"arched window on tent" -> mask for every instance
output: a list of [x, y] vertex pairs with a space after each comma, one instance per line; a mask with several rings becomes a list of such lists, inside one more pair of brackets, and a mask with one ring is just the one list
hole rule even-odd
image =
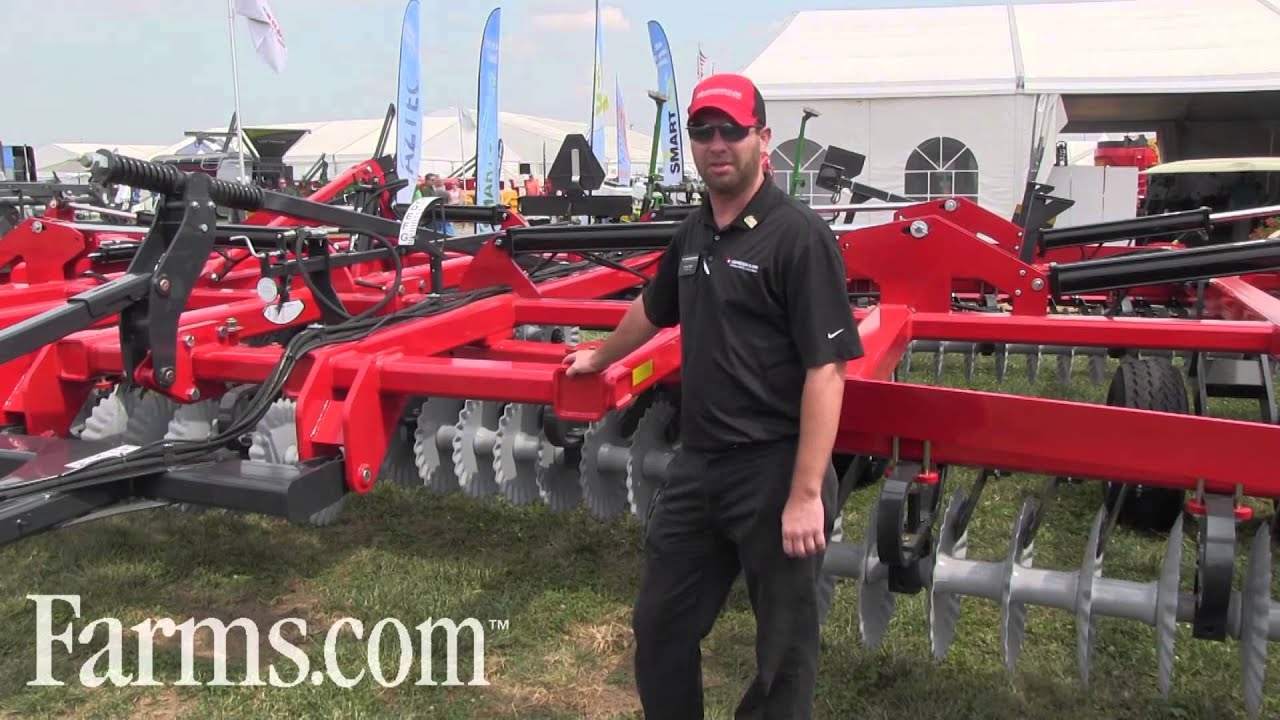
[[979, 191], [979, 171], [977, 159], [972, 150], [958, 140], [948, 137], [934, 137], [920, 144], [910, 155], [906, 164], [904, 182], [904, 195], [914, 201], [925, 201], [941, 197], [963, 197], [977, 203]]
[[[815, 183], [817, 175], [826, 154], [826, 148], [812, 140], [806, 138], [798, 170], [803, 184], [797, 191], [797, 198], [809, 204], [823, 204], [830, 200], [830, 193], [816, 187]], [[770, 154], [774, 183], [785, 191], [789, 191], [792, 173], [795, 169], [798, 138], [794, 138], [778, 144]]]

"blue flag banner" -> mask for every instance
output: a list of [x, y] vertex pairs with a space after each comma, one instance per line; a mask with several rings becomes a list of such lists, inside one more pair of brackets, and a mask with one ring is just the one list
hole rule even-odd
[[420, 30], [420, 0], [409, 0], [405, 10], [401, 33], [396, 118], [396, 173], [399, 178], [410, 180], [408, 185], [397, 192], [396, 202], [406, 204], [412, 202], [421, 163], [420, 149], [422, 117], [421, 91]]
[[658, 74], [658, 83], [659, 91], [668, 97], [663, 106], [662, 146], [661, 167], [664, 184], [681, 184], [684, 178], [683, 125], [671, 52], [665, 31], [657, 21], [648, 21], [648, 27], [651, 47]]
[[500, 8], [494, 8], [489, 16], [484, 29], [480, 57], [478, 84], [476, 151], [476, 205], [498, 205], [500, 195], [498, 79], [499, 72]]
[[618, 173], [618, 180], [620, 184], [629, 185], [631, 181], [631, 163], [627, 133], [628, 123], [620, 85], [618, 78], [615, 75], [615, 91]]
[[607, 168], [605, 148], [606, 126], [605, 120], [608, 107], [608, 95], [604, 87], [603, 63], [604, 53], [602, 20], [599, 9], [599, 0], [597, 0], [595, 15], [595, 35], [596, 41], [593, 77], [593, 103], [592, 134], [590, 142], [593, 152], [602, 167]]

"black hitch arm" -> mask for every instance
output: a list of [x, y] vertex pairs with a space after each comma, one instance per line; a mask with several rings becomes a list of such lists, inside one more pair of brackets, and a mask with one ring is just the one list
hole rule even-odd
[[1180, 250], [1141, 251], [1092, 260], [1063, 264], [1051, 264], [1049, 268], [1051, 291], [1056, 295], [1068, 295], [1169, 283], [1189, 282], [1256, 272], [1267, 272], [1280, 269], [1280, 239], [1233, 243]]

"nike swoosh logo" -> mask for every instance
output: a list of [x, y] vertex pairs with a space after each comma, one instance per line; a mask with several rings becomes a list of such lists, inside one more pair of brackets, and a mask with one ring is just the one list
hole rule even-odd
[[827, 335], [828, 339], [832, 339], [844, 331], [844, 329], [840, 329]]

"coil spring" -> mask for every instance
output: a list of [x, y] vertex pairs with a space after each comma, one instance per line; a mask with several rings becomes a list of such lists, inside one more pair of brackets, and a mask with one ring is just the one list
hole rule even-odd
[[[182, 192], [189, 175], [176, 167], [121, 155], [105, 150], [98, 150], [87, 164], [91, 169], [91, 176], [96, 182], [120, 184], [161, 194], [176, 194]], [[263, 193], [259, 188], [211, 178], [210, 196], [213, 201], [222, 206], [248, 211], [260, 209], [263, 203]]]

